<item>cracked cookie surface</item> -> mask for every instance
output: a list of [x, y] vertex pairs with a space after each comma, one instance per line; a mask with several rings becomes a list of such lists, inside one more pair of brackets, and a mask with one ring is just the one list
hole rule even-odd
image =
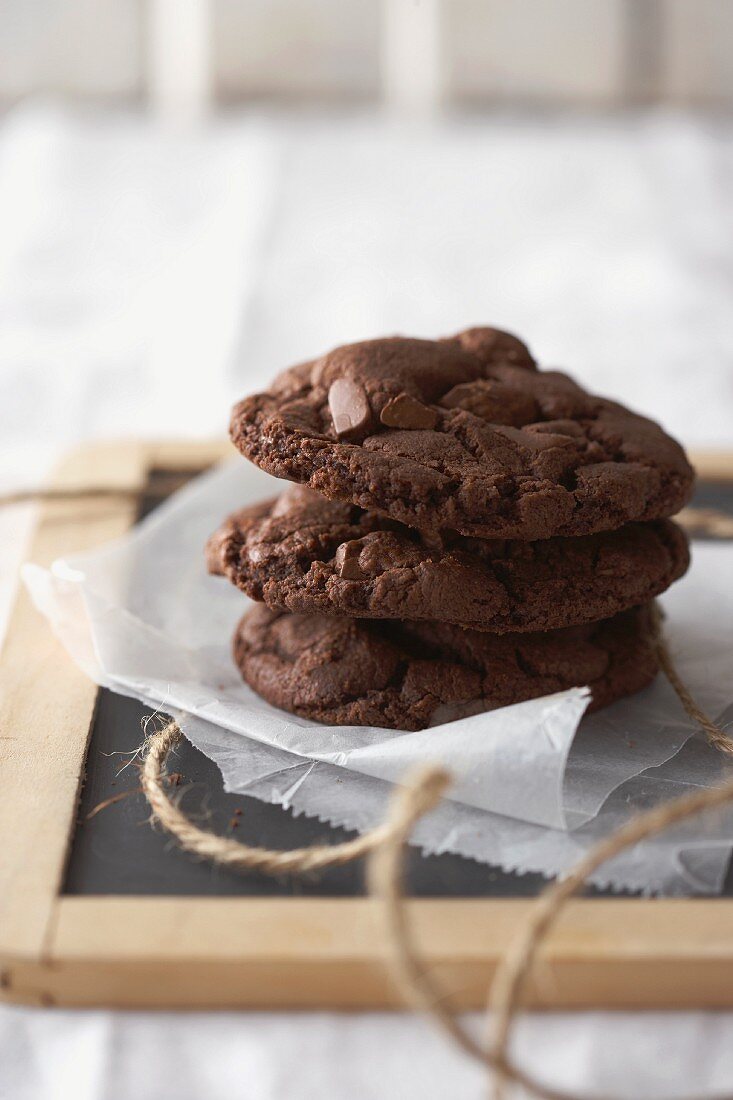
[[230, 435], [242, 454], [275, 476], [305, 484], [329, 498], [373, 509], [427, 533], [451, 530], [486, 538], [543, 539], [558, 535], [573, 536], [618, 528], [627, 522], [670, 517], [689, 500], [694, 476], [682, 448], [656, 424], [610, 400], [590, 395], [564, 373], [539, 370], [524, 344], [512, 335], [489, 328], [476, 328], [439, 341], [395, 337], [342, 346], [313, 362], [301, 364], [279, 375], [269, 391], [243, 399], [233, 410]]
[[466, 630], [449, 624], [369, 621], [322, 615], [293, 615], [256, 604], [242, 619], [234, 636], [233, 655], [245, 681], [272, 705], [310, 719], [337, 725], [368, 725], [406, 730], [416, 730], [497, 707], [587, 684], [592, 690], [591, 709], [597, 709], [650, 684], [659, 669], [653, 644], [652, 605], [644, 605], [599, 623], [552, 632], [502, 635]]
[[445, 621], [491, 632], [542, 631], [604, 619], [659, 595], [686, 571], [690, 559], [686, 535], [670, 520], [628, 524], [620, 530], [573, 538], [552, 538], [535, 542], [478, 539], [459, 535], [425, 536], [378, 513], [327, 499], [302, 486], [292, 486], [277, 499], [259, 503], [232, 515], [209, 541], [206, 554], [210, 571], [227, 577], [250, 597], [278, 610], [369, 618]]

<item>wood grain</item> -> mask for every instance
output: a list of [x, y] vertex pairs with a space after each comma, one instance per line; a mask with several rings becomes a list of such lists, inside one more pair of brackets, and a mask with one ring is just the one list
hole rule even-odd
[[[98, 688], [73, 664], [34, 607], [24, 588], [20, 588], [10, 621], [0, 667], [0, 790], [0, 942], [0, 960], [5, 952], [36, 958], [43, 952], [64, 865], [83, 767], [85, 750]], [[122, 534], [134, 518], [134, 501], [121, 499], [56, 502], [45, 505], [28, 555], [33, 562], [48, 566], [60, 555], [89, 548]], [[147, 459], [142, 446], [123, 444], [78, 450], [63, 463], [53, 483], [60, 487], [94, 482], [105, 485], [143, 485]]]
[[[59, 904], [57, 925], [45, 965], [15, 969], [13, 999], [30, 1003], [164, 1007], [357, 1008], [400, 1007], [400, 996], [390, 980], [380, 911], [367, 899], [192, 899], [130, 898], [63, 898]], [[733, 903], [729, 900], [597, 900], [572, 902], [548, 942], [527, 1003], [534, 1007], [729, 1007], [733, 1002]], [[496, 965], [532, 901], [525, 900], [440, 900], [409, 901], [408, 906], [422, 954], [457, 1008], [481, 1008]]]

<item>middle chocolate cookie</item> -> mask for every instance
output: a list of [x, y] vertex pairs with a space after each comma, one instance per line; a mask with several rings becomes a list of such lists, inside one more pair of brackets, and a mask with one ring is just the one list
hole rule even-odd
[[294, 486], [277, 498], [237, 511], [208, 542], [207, 559], [210, 572], [226, 576], [251, 598], [290, 612], [331, 614], [365, 618], [441, 621], [493, 632], [543, 631], [592, 622], [653, 599], [683, 574], [689, 565], [688, 541], [682, 530], [669, 520], [629, 524], [615, 531], [571, 538], [552, 538], [534, 542], [480, 539], [458, 535], [429, 536], [372, 512], [326, 499], [304, 487]]

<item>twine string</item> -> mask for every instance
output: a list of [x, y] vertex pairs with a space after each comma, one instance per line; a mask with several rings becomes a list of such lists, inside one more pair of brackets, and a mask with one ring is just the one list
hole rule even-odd
[[[499, 963], [491, 985], [489, 999], [490, 1018], [493, 1022], [491, 1049], [498, 1066], [506, 1066], [511, 1027], [519, 1007], [521, 996], [534, 966], [539, 948], [557, 922], [566, 903], [586, 884], [587, 878], [604, 864], [641, 841], [656, 835], [675, 824], [733, 802], [733, 777], [717, 788], [703, 789], [667, 802], [633, 818], [596, 845], [578, 862], [565, 878], [555, 881], [541, 894], [531, 909], [525, 924]], [[495, 1082], [494, 1097], [499, 1100], [503, 1097], [506, 1074], [499, 1073]]]
[[[511, 1060], [507, 1051], [511, 1025], [519, 1008], [521, 994], [532, 970], [538, 950], [559, 917], [565, 904], [585, 883], [590, 874], [623, 851], [681, 821], [733, 802], [733, 778], [717, 788], [696, 791], [639, 815], [598, 844], [577, 864], [566, 878], [551, 885], [532, 907], [527, 922], [497, 967], [491, 986], [490, 1009], [495, 1021], [493, 1041], [484, 1049], [446, 1006], [443, 992], [430, 976], [417, 954], [407, 918], [402, 877], [401, 846], [396, 832], [389, 843], [374, 850], [369, 861], [369, 881], [372, 893], [383, 902], [393, 973], [407, 1000], [433, 1018], [441, 1028], [465, 1053], [494, 1071], [494, 1096], [500, 1099], [509, 1080], [542, 1100], [589, 1100], [586, 1096], [552, 1088], [527, 1073]], [[405, 793], [398, 790], [392, 806], [398, 806]]]
[[392, 798], [386, 820], [378, 827], [348, 843], [287, 850], [263, 849], [201, 829], [188, 818], [171, 795], [165, 782], [167, 757], [184, 736], [174, 720], [147, 738], [141, 773], [141, 785], [155, 818], [188, 852], [233, 870], [257, 871], [275, 875], [286, 873], [305, 873], [343, 864], [369, 854], [368, 875], [372, 893], [382, 900], [388, 924], [388, 944], [392, 947], [396, 978], [402, 978], [402, 988], [410, 1001], [430, 1014], [447, 1034], [469, 1055], [494, 1069], [500, 1069], [532, 1091], [542, 1100], [581, 1100], [571, 1094], [551, 1089], [535, 1082], [518, 1067], [482, 1048], [446, 1006], [443, 991], [436, 987], [421, 963], [411, 938], [402, 883], [402, 850], [416, 823], [438, 804], [451, 779], [444, 769], [434, 766], [423, 767], [413, 774]]
[[[165, 788], [166, 763], [169, 753], [181, 739], [182, 733], [175, 721], [147, 738], [145, 755], [141, 771], [141, 785], [156, 820], [173, 835], [186, 851], [235, 871], [257, 871], [274, 875], [289, 873], [307, 873], [345, 864], [362, 857], [389, 838], [389, 826], [385, 823], [342, 844], [313, 846], [289, 850], [278, 850], [246, 845], [231, 838], [222, 837], [198, 826], [182, 811], [178, 803], [170, 797]], [[421, 790], [417, 804], [422, 808], [433, 789]]]
[[[508, 1082], [516, 1083], [541, 1100], [588, 1100], [584, 1096], [552, 1088], [535, 1079], [510, 1059], [508, 1052], [511, 1029], [540, 948], [570, 898], [581, 889], [590, 874], [623, 851], [677, 823], [733, 801], [733, 778], [717, 788], [697, 791], [640, 814], [592, 848], [564, 878], [550, 885], [535, 902], [525, 923], [497, 967], [491, 987], [489, 1005], [494, 1023], [493, 1035], [486, 1047], [476, 1040], [447, 1005], [445, 995], [423, 965], [413, 941], [406, 908], [402, 871], [402, 851], [417, 821], [437, 805], [450, 780], [443, 768], [421, 768], [393, 797], [386, 821], [351, 841], [335, 845], [320, 845], [285, 851], [250, 846], [200, 828], [187, 817], [165, 788], [166, 759], [183, 735], [174, 721], [148, 739], [140, 782], [155, 817], [187, 851], [234, 870], [254, 870], [271, 874], [304, 873], [344, 864], [362, 856], [369, 856], [368, 877], [371, 893], [382, 902], [393, 976], [408, 1001], [428, 1014], [454, 1043], [472, 1058], [494, 1071], [494, 1097], [501, 1100]], [[661, 631], [661, 617], [656, 615], [654, 644], [662, 667], [688, 716], [701, 727], [711, 744], [729, 754], [733, 753], [733, 740], [703, 712], [679, 676]]]
[[[586, 1100], [571, 1093], [555, 1089], [537, 1081], [509, 1059], [505, 1052], [484, 1047], [461, 1022], [459, 1017], [449, 1008], [445, 993], [433, 979], [420, 957], [413, 938], [405, 902], [403, 862], [402, 853], [411, 832], [403, 827], [407, 817], [403, 804], [411, 802], [413, 789], [431, 773], [424, 771], [422, 779], [418, 774], [403, 787], [398, 787], [391, 800], [388, 821], [392, 827], [389, 842], [375, 848], [369, 858], [367, 868], [370, 893], [381, 902], [387, 934], [386, 941], [389, 952], [390, 975], [407, 1002], [430, 1017], [448, 1037], [465, 1053], [491, 1070], [521, 1086], [541, 1100]], [[446, 788], [449, 782], [449, 774], [439, 769], [433, 769], [432, 776]]]
[[[701, 813], [733, 802], [733, 778], [718, 787], [698, 791], [667, 802], [633, 818], [594, 846], [565, 877], [549, 885], [536, 901], [524, 925], [497, 967], [489, 994], [489, 1018], [493, 1023], [490, 1045], [500, 1064], [506, 1062], [511, 1027], [541, 944], [557, 921], [567, 901], [581, 890], [588, 877], [605, 863], [641, 841], [663, 832], [671, 826]], [[653, 607], [653, 645], [662, 669], [689, 718], [701, 728], [709, 744], [726, 755], [733, 755], [733, 740], [699, 705], [678, 672], [663, 633], [661, 613], [655, 603]], [[495, 1100], [503, 1098], [506, 1076], [500, 1073], [496, 1077], [494, 1091]]]
[[709, 744], [725, 754], [733, 756], [733, 738], [722, 730], [699, 705], [679, 675], [664, 637], [662, 626], [662, 615], [658, 606], [655, 602], [652, 606], [652, 644], [661, 669], [675, 692], [686, 713], [703, 732]]

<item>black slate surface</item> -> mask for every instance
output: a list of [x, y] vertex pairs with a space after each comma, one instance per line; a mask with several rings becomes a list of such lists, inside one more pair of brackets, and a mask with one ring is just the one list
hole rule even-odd
[[[142, 722], [149, 709], [130, 699], [100, 689], [87, 760], [87, 770], [64, 887], [66, 894], [241, 896], [352, 896], [364, 893], [362, 863], [329, 870], [316, 877], [273, 879], [265, 875], [236, 875], [198, 861], [179, 851], [172, 840], [150, 825], [147, 804], [137, 789], [139, 781], [133, 755], [142, 739]], [[186, 812], [211, 829], [263, 846], [285, 849], [315, 843], [336, 843], [354, 834], [327, 826], [249, 797], [225, 794], [217, 767], [186, 742], [170, 760], [170, 768], [180, 774]], [[408, 856], [409, 891], [416, 896], [498, 897], [535, 895], [546, 881], [541, 875], [514, 875], [452, 855], [425, 857], [412, 850]], [[710, 484], [699, 485], [693, 504], [700, 507], [715, 507], [733, 515], [733, 486]], [[143, 514], [158, 501], [153, 474], [150, 494], [143, 503]], [[733, 896], [733, 872], [728, 873], [725, 895]]]

